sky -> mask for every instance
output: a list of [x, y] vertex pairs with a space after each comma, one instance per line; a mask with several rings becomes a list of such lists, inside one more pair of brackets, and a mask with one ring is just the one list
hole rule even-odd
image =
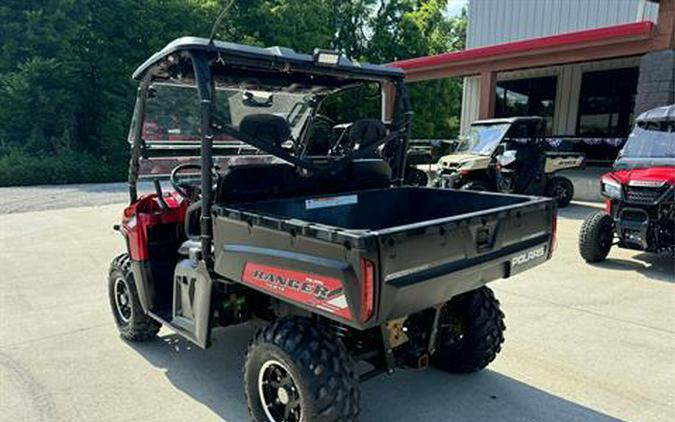
[[448, 3], [447, 12], [446, 12], [449, 17], [453, 17], [458, 15], [461, 11], [462, 7], [468, 3], [468, 0], [449, 0]]

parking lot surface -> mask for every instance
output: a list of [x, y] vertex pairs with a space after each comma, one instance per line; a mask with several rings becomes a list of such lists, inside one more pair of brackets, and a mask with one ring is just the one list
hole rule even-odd
[[[502, 352], [489, 369], [474, 375], [454, 376], [433, 369], [400, 371], [362, 384], [362, 421], [605, 421], [610, 420], [651, 421], [675, 421], [675, 277], [672, 259], [614, 248], [607, 263], [586, 265], [577, 254], [577, 232], [584, 216], [595, 209], [582, 203], [560, 210], [558, 249], [550, 262], [513, 278], [492, 283], [507, 318], [506, 342]], [[109, 261], [124, 249], [122, 240], [110, 227], [119, 220], [123, 204], [0, 215], [0, 265], [2, 277], [0, 304], [0, 419], [8, 421], [248, 421], [242, 387], [241, 373], [245, 347], [255, 328], [250, 325], [217, 330], [212, 349], [200, 350], [163, 328], [158, 339], [144, 344], [128, 344], [119, 338], [110, 314], [105, 281]]]

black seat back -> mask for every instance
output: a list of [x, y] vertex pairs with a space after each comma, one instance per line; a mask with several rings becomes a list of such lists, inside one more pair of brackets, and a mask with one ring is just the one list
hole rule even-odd
[[239, 132], [240, 132], [250, 137], [270, 144], [275, 146], [280, 147], [282, 143], [288, 139], [291, 133], [290, 126], [285, 118], [271, 114], [252, 114], [244, 117], [239, 124]]
[[233, 203], [250, 202], [267, 198], [279, 197], [293, 187], [304, 183], [303, 178], [295, 171], [294, 167], [288, 164], [249, 164], [232, 167], [225, 175], [219, 177], [216, 195], [216, 203], [222, 204], [227, 203]]
[[326, 194], [371, 189], [390, 187], [391, 169], [387, 162], [381, 159], [360, 159], [347, 164], [340, 174], [332, 176], [323, 176], [319, 175], [307, 177], [300, 175], [293, 166], [286, 164], [254, 164], [232, 167], [226, 174], [219, 177], [215, 199], [216, 204], [230, 204], [288, 197]]
[[387, 133], [385, 125], [380, 120], [374, 119], [363, 119], [355, 121], [349, 128], [349, 135], [353, 142], [359, 145], [359, 149], [360, 149], [372, 144], [385, 137]]

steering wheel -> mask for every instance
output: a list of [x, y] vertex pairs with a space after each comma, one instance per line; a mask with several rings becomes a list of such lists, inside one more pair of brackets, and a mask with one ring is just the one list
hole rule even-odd
[[[175, 191], [183, 198], [190, 201], [195, 201], [201, 199], [201, 165], [193, 163], [185, 163], [177, 166], [173, 169], [170, 175], [170, 182]], [[199, 176], [190, 178], [190, 181], [180, 180], [179, 175], [180, 172], [189, 169], [199, 171]], [[215, 180], [218, 176], [218, 174], [215, 167], [211, 170]]]

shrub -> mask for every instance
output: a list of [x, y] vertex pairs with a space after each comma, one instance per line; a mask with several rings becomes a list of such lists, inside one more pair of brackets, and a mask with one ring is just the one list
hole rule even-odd
[[9, 186], [47, 184], [84, 183], [123, 181], [126, 176], [127, 164], [125, 160], [117, 160], [113, 162], [108, 162], [104, 158], [85, 153], [68, 150], [49, 156], [33, 156], [17, 149], [0, 152], [0, 186]]

